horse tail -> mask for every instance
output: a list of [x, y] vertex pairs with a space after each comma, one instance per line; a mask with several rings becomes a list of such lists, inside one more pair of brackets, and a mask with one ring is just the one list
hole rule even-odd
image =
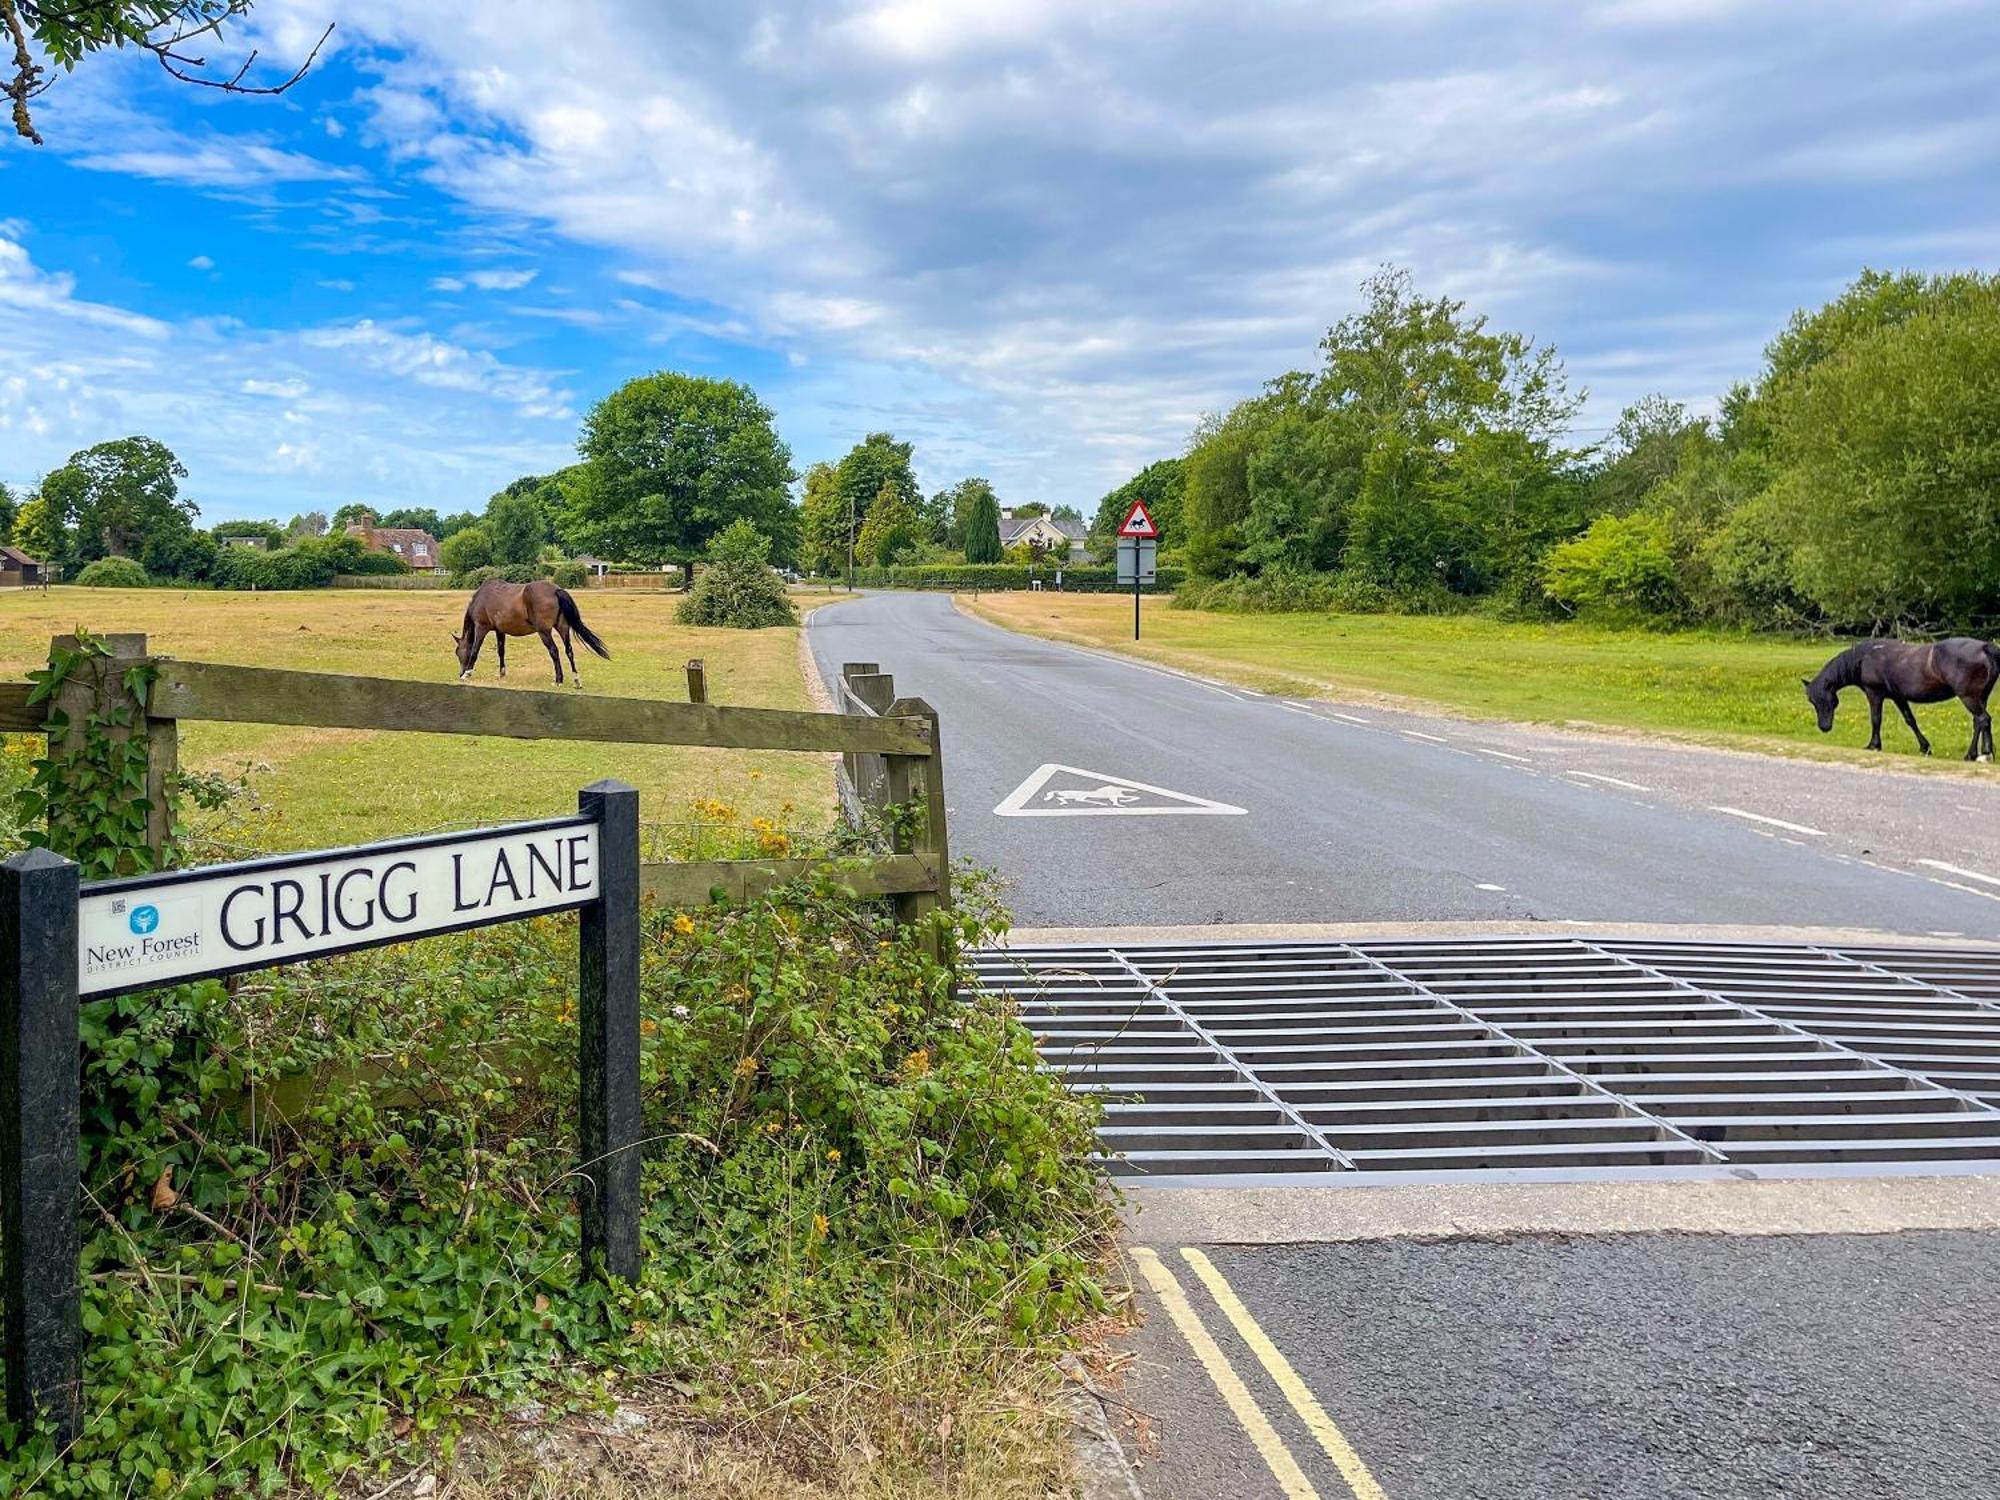
[[567, 590], [557, 587], [556, 592], [560, 615], [569, 628], [576, 633], [593, 652], [602, 658], [609, 659], [612, 655], [604, 642], [584, 623], [574, 599]]

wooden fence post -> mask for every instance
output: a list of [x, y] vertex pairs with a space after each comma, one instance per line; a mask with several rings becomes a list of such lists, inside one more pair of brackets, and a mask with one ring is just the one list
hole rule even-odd
[[7, 1417], [24, 1429], [41, 1419], [54, 1424], [58, 1449], [75, 1439], [81, 1415], [79, 1166], [78, 867], [49, 851], [37, 848], [0, 862], [0, 1242], [4, 1242], [4, 1346]]
[[581, 911], [579, 942], [579, 1062], [581, 1093], [580, 1141], [584, 1181], [579, 1194], [585, 1262], [598, 1258], [605, 1274], [631, 1282], [638, 1280], [641, 1151], [639, 964], [640, 838], [637, 790], [623, 783], [605, 779], [581, 790], [578, 810], [595, 817], [598, 825], [598, 898]]
[[686, 665], [688, 699], [689, 703], [706, 703], [708, 699], [704, 663], [702, 659], [690, 659]]
[[[150, 717], [145, 710], [149, 706], [126, 692], [122, 678], [127, 668], [150, 659], [146, 634], [119, 632], [98, 636], [110, 653], [101, 682], [79, 679], [66, 683], [56, 696], [56, 706], [66, 713], [73, 727], [71, 735], [80, 735], [82, 721], [90, 715], [110, 712], [122, 702], [130, 705], [134, 715], [132, 727], [123, 733], [113, 732], [114, 739], [142, 735], [146, 741], [148, 765], [146, 791], [148, 805], [146, 844], [153, 854], [155, 869], [164, 869], [172, 838], [171, 783], [178, 771], [177, 730], [175, 719]], [[74, 650], [78, 644], [75, 636], [58, 636], [51, 641], [51, 657], [58, 650]]]
[[[950, 905], [948, 831], [938, 714], [923, 699], [907, 698], [894, 700], [887, 708], [887, 716], [921, 719], [927, 726], [931, 744], [930, 756], [885, 756], [888, 800], [894, 805], [914, 805], [919, 820], [913, 829], [907, 821], [898, 824], [894, 852], [920, 852], [935, 865], [935, 886], [932, 890], [904, 893], [893, 898], [896, 918], [900, 924], [916, 923], [940, 907]], [[949, 962], [949, 953], [938, 954]]]

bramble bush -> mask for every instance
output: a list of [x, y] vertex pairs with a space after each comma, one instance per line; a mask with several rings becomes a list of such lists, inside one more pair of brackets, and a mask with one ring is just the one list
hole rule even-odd
[[797, 618], [782, 579], [767, 564], [770, 542], [749, 520], [740, 518], [722, 531], [711, 544], [711, 563], [699, 571], [689, 595], [676, 607], [676, 622], [686, 625], [751, 629], [797, 624]]
[[1, 1429], [0, 1490], [66, 1496], [328, 1492], [346, 1475], [451, 1447], [463, 1419], [530, 1394], [547, 1401], [601, 1403], [610, 1377], [649, 1370], [698, 1384], [749, 1340], [847, 1357], [928, 1332], [937, 1348], [1036, 1342], [1102, 1305], [1091, 1270], [1108, 1226], [1089, 1168], [1093, 1110], [1036, 1069], [1032, 1038], [997, 999], [960, 996], [926, 943], [968, 944], [993, 936], [1005, 921], [977, 878], [921, 931], [838, 894], [831, 876], [743, 909], [647, 910], [643, 921], [644, 1273], [635, 1288], [605, 1286], [580, 1267], [575, 1216], [575, 920], [547, 917], [259, 974], [84, 1004], [85, 1429], [71, 1452]]

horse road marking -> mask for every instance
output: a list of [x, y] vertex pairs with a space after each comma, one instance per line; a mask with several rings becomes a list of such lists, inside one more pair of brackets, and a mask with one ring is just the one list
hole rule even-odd
[[1245, 808], [1122, 777], [1055, 763], [1044, 763], [992, 810], [1001, 817], [1147, 816], [1174, 815], [1246, 815]]

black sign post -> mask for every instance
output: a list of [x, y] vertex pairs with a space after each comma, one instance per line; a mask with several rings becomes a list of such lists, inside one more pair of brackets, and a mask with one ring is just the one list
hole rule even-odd
[[626, 784], [606, 780], [587, 787], [580, 793], [579, 810], [598, 821], [599, 899], [581, 911], [579, 939], [579, 1006], [580, 1144], [585, 1182], [579, 1201], [585, 1262], [599, 1256], [605, 1274], [633, 1282], [638, 1277], [641, 1140], [639, 1064], [639, 839], [638, 792]]
[[635, 1281], [639, 1272], [640, 1102], [638, 793], [623, 783], [603, 780], [581, 791], [578, 816], [81, 885], [73, 862], [37, 849], [0, 861], [0, 1245], [7, 1417], [23, 1433], [46, 1421], [65, 1445], [81, 1424], [80, 1040], [79, 1000], [289, 963], [564, 910], [581, 911], [579, 955], [580, 1211], [585, 1252], [610, 1276]]
[[53, 1424], [59, 1449], [73, 1440], [80, 1425], [79, 1029], [78, 1022], [78, 869], [73, 863], [45, 850], [31, 850], [0, 863], [0, 1235], [4, 1235], [4, 1342], [7, 1418], [25, 1433], [40, 1419]]

